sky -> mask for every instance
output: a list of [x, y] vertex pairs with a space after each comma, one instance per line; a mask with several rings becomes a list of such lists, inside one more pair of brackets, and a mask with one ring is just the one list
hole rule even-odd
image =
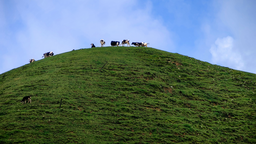
[[45, 52], [53, 51], [55, 55], [70, 51], [74, 49], [90, 48], [91, 42], [100, 47], [100, 40], [104, 38], [107, 47], [112, 40], [121, 41], [128, 38], [131, 42], [135, 41], [148, 42], [150, 47], [195, 58], [199, 60], [238, 70], [256, 74], [256, 0], [53, 0], [0, 0], [0, 75], [12, 69], [28, 64], [30, 59], [40, 60]]

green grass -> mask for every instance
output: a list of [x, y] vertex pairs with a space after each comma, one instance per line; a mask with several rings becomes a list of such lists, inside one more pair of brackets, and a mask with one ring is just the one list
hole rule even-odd
[[[211, 64], [178, 54], [166, 52], [151, 48], [123, 47], [105, 47], [103, 48], [83, 49], [65, 53], [34, 62], [12, 70], [0, 75], [0, 143], [129, 143], [175, 143], [179, 142], [188, 143], [256, 143], [256, 90], [256, 75]], [[32, 95], [32, 104], [20, 104], [22, 97]], [[61, 98], [63, 103], [59, 109]]]

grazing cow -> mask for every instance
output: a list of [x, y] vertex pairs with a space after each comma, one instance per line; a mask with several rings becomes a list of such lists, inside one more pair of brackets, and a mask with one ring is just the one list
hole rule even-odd
[[100, 41], [101, 45], [102, 48], [104, 44], [105, 46], [105, 42], [102, 38]]
[[132, 45], [139, 47], [142, 46], [143, 42], [132, 42]]
[[120, 42], [118, 41], [111, 41], [111, 46], [116, 46], [120, 45]]
[[129, 40], [123, 40], [122, 42], [122, 46], [124, 46], [124, 44], [127, 44], [127, 47], [129, 45], [130, 46]]
[[27, 96], [23, 97], [23, 98], [21, 102], [22, 103], [26, 103], [26, 101], [30, 103], [31, 103], [31, 96]]
[[30, 59], [29, 62], [31, 63], [35, 61], [34, 59]]
[[149, 43], [142, 42], [142, 46], [141, 44], [142, 47], [147, 47], [147, 46]]
[[44, 53], [42, 57], [46, 58], [47, 57], [53, 56], [54, 54], [52, 51], [50, 52]]
[[48, 57], [55, 55], [54, 54], [51, 50], [51, 52], [44, 53], [43, 57], [45, 58]]
[[91, 47], [92, 48], [96, 47], [95, 46], [92, 42]]

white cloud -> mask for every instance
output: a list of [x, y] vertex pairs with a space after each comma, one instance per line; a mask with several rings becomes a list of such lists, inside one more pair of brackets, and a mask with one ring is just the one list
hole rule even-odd
[[215, 43], [210, 49], [210, 51], [212, 55], [212, 59], [213, 63], [219, 63], [217, 64], [227, 65], [233, 68], [240, 70], [242, 70], [244, 66], [244, 63], [241, 56], [238, 52], [235, 51], [234, 46], [234, 41], [232, 37], [228, 36], [223, 38], [218, 38], [215, 42]]
[[[256, 73], [256, 56], [256, 47], [255, 49], [256, 41], [256, 19], [255, 15], [256, 11], [256, 0], [245, 0], [247, 1], [239, 0], [220, 0], [216, 1], [213, 1], [213, 8], [210, 15], [204, 19], [203, 19], [201, 32], [205, 35], [199, 40], [197, 42], [199, 48], [198, 54], [204, 53], [204, 55], [198, 57], [211, 57], [211, 62], [217, 64], [227, 67], [229, 67], [247, 72]], [[204, 51], [207, 50], [208, 52]]]
[[[256, 40], [256, 19], [255, 15], [256, 11], [255, 6], [256, 8], [256, 1], [254, 0], [245, 0], [247, 1], [239, 0], [218, 0], [220, 1], [216, 2], [216, 6], [218, 7], [219, 11], [216, 16], [216, 29], [220, 34], [224, 32], [221, 31], [225, 31], [227, 35], [230, 35], [235, 38], [235, 47], [233, 47], [234, 53], [239, 53], [240, 57], [243, 61], [243, 67], [239, 70], [256, 73], [256, 56], [255, 58], [256, 53], [256, 49], [255, 47], [256, 43], [255, 38]], [[215, 36], [220, 37], [220, 36], [215, 35]]]
[[[171, 33], [167, 29], [160, 21], [151, 15], [152, 5], [149, 1], [141, 7], [139, 1], [135, 0], [114, 0], [110, 1], [102, 0], [87, 1], [79, 0], [74, 1], [70, 0], [65, 1], [61, 0], [49, 1], [51, 0], [35, 1], [17, 0], [19, 1], [12, 1], [10, 10], [4, 10], [4, 16], [0, 20], [14, 27], [6, 27], [3, 29], [9, 29], [4, 34], [12, 33], [12, 37], [8, 38], [5, 44], [5, 49], [10, 49], [4, 51], [6, 55], [10, 56], [14, 55], [18, 55], [19, 62], [14, 64], [9, 64], [14, 68], [26, 64], [30, 58], [41, 59], [42, 53], [49, 51], [53, 51], [56, 55], [73, 49], [84, 48], [88, 48], [92, 42], [98, 47], [100, 39], [104, 39], [109, 46], [111, 40], [115, 40], [130, 39], [130, 41], [139, 41], [150, 42], [149, 46], [168, 51], [174, 50], [174, 44]], [[7, 71], [8, 69], [1, 67], [5, 63], [9, 62], [4, 60], [0, 62], [0, 73]], [[0, 46], [2, 39], [0, 36]], [[9, 52], [12, 48], [13, 53]], [[15, 17], [15, 19], [11, 19], [10, 17]]]

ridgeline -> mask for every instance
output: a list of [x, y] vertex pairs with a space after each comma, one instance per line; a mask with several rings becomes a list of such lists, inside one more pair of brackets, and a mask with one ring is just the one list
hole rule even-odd
[[[0, 75], [0, 143], [141, 143], [175, 143], [179, 142], [194, 143], [256, 143], [256, 75], [251, 73], [243, 72], [197, 60], [193, 58], [174, 53], [170, 53], [152, 48], [130, 47], [103, 47], [77, 50], [57, 55], [37, 61], [9, 71]], [[32, 102], [24, 104], [20, 102], [24, 96], [31, 96]]]

